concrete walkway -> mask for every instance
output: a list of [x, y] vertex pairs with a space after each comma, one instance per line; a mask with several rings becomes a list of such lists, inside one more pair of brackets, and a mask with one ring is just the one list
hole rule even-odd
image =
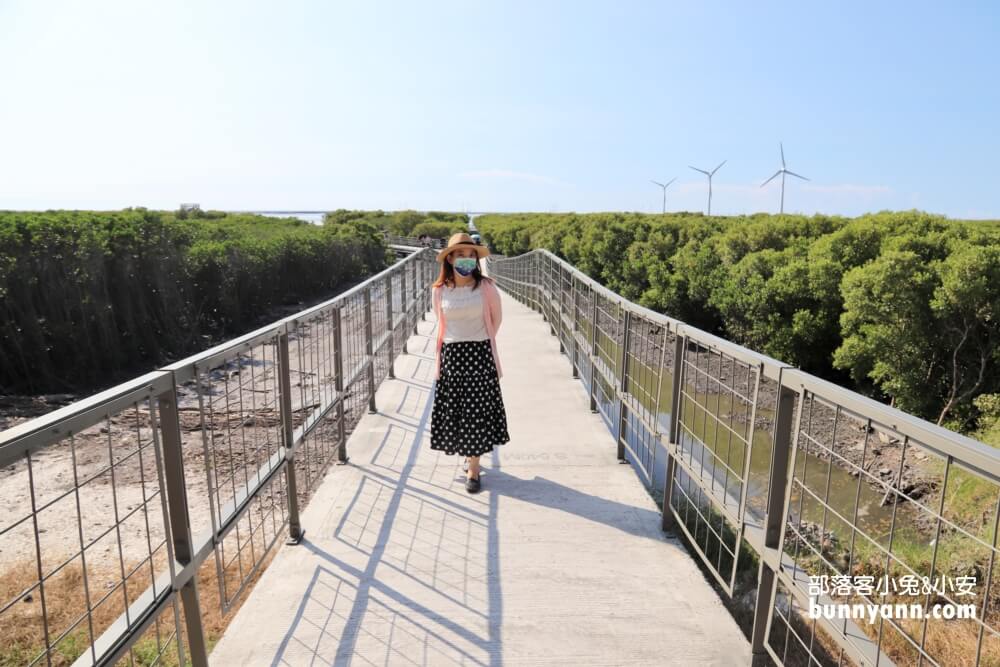
[[659, 511], [630, 467], [616, 462], [614, 441], [599, 415], [591, 414], [583, 384], [571, 378], [568, 363], [541, 317], [505, 294], [498, 346], [505, 374], [501, 381], [511, 441], [482, 458], [481, 493], [467, 494], [460, 458], [429, 450], [434, 364], [434, 315], [429, 313], [396, 363], [396, 379], [386, 379], [377, 392], [378, 414], [364, 416], [348, 443], [349, 465], [333, 466], [301, 517], [307, 538], [300, 546], [282, 546], [211, 655], [212, 665], [664, 665], [749, 664], [750, 645], [684, 547], [661, 532]]

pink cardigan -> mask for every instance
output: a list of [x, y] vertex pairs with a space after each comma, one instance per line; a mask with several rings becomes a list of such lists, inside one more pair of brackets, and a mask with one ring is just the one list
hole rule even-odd
[[[503, 377], [496, 342], [496, 334], [501, 323], [502, 317], [501, 303], [499, 291], [490, 277], [484, 277], [477, 288], [483, 292], [484, 321], [486, 330], [489, 336], [494, 360], [499, 377]], [[439, 377], [441, 364], [442, 348], [445, 335], [446, 324], [441, 304], [442, 286], [433, 287], [433, 308], [438, 321], [437, 356], [435, 379]]]

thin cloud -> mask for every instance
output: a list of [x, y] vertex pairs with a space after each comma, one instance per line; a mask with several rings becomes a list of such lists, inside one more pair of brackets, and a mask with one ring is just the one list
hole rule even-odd
[[[821, 194], [844, 195], [857, 195], [870, 196], [891, 194], [892, 190], [889, 186], [879, 185], [841, 184], [821, 185], [793, 182], [791, 186], [786, 185], [786, 189], [793, 186], [796, 190]], [[732, 184], [713, 182], [712, 187], [714, 192], [722, 192], [748, 194], [761, 193], [766, 193], [773, 189], [780, 190], [780, 183], [773, 182], [762, 188], [759, 184]], [[707, 192], [707, 180], [700, 182], [692, 182], [680, 184], [678, 190], [684, 192]]]
[[[713, 193], [720, 193], [722, 192], [729, 193], [754, 194], [760, 189], [759, 186], [736, 184], [726, 184], [713, 181], [712, 186]], [[686, 193], [707, 193], [708, 187], [707, 179], [700, 182], [691, 182], [679, 184], [677, 190]]]
[[488, 169], [484, 170], [474, 170], [462, 172], [459, 177], [470, 180], [491, 181], [501, 180], [506, 181], [517, 181], [543, 185], [564, 186], [568, 186], [569, 184], [551, 177], [534, 173], [503, 169]]
[[802, 184], [797, 186], [804, 191], [831, 194], [872, 195], [884, 195], [892, 193], [890, 186], [880, 185], [844, 184], [824, 185]]

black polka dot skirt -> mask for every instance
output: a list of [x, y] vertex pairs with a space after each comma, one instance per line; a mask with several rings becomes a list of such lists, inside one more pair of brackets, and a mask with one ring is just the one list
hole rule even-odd
[[440, 372], [436, 384], [432, 410], [431, 449], [442, 451], [449, 455], [478, 456], [492, 451], [493, 447], [509, 441], [505, 410], [490, 340], [462, 341], [442, 343]]

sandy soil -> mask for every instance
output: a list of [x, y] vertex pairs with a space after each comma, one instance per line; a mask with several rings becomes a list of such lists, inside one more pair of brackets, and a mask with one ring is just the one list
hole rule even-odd
[[[49, 571], [86, 546], [88, 561], [117, 560], [133, 561], [144, 558], [164, 541], [164, 519], [150, 419], [149, 402], [133, 406], [31, 456], [30, 467], [27, 458], [0, 470], [0, 570], [36, 558], [34, 522], [38, 523], [38, 539], [44, 571]], [[200, 375], [200, 385], [193, 381], [177, 389], [188, 506], [196, 536], [211, 528], [211, 499], [223, 504], [243, 487], [254, 484], [256, 471], [276, 451], [281, 439], [274, 345], [264, 344]], [[290, 339], [293, 414], [295, 426], [333, 400], [335, 390], [332, 319], [312, 322]], [[70, 395], [27, 397], [0, 397], [0, 430], [17, 425], [76, 399]], [[345, 392], [345, 427], [348, 434], [367, 407], [365, 375]], [[331, 419], [323, 422], [328, 454], [325, 459], [316, 457], [316, 447], [296, 466], [315, 478], [331, 459], [336, 423]], [[353, 334], [344, 338], [345, 354], [343, 369], [346, 377], [364, 358], [363, 337]], [[360, 332], [364, 311], [353, 306], [342, 313], [344, 332]], [[211, 488], [206, 470], [206, 450], [213, 476]], [[264, 493], [264, 509], [278, 497]], [[300, 476], [300, 500], [309, 493]], [[375, 377], [386, 372], [381, 359]]]

